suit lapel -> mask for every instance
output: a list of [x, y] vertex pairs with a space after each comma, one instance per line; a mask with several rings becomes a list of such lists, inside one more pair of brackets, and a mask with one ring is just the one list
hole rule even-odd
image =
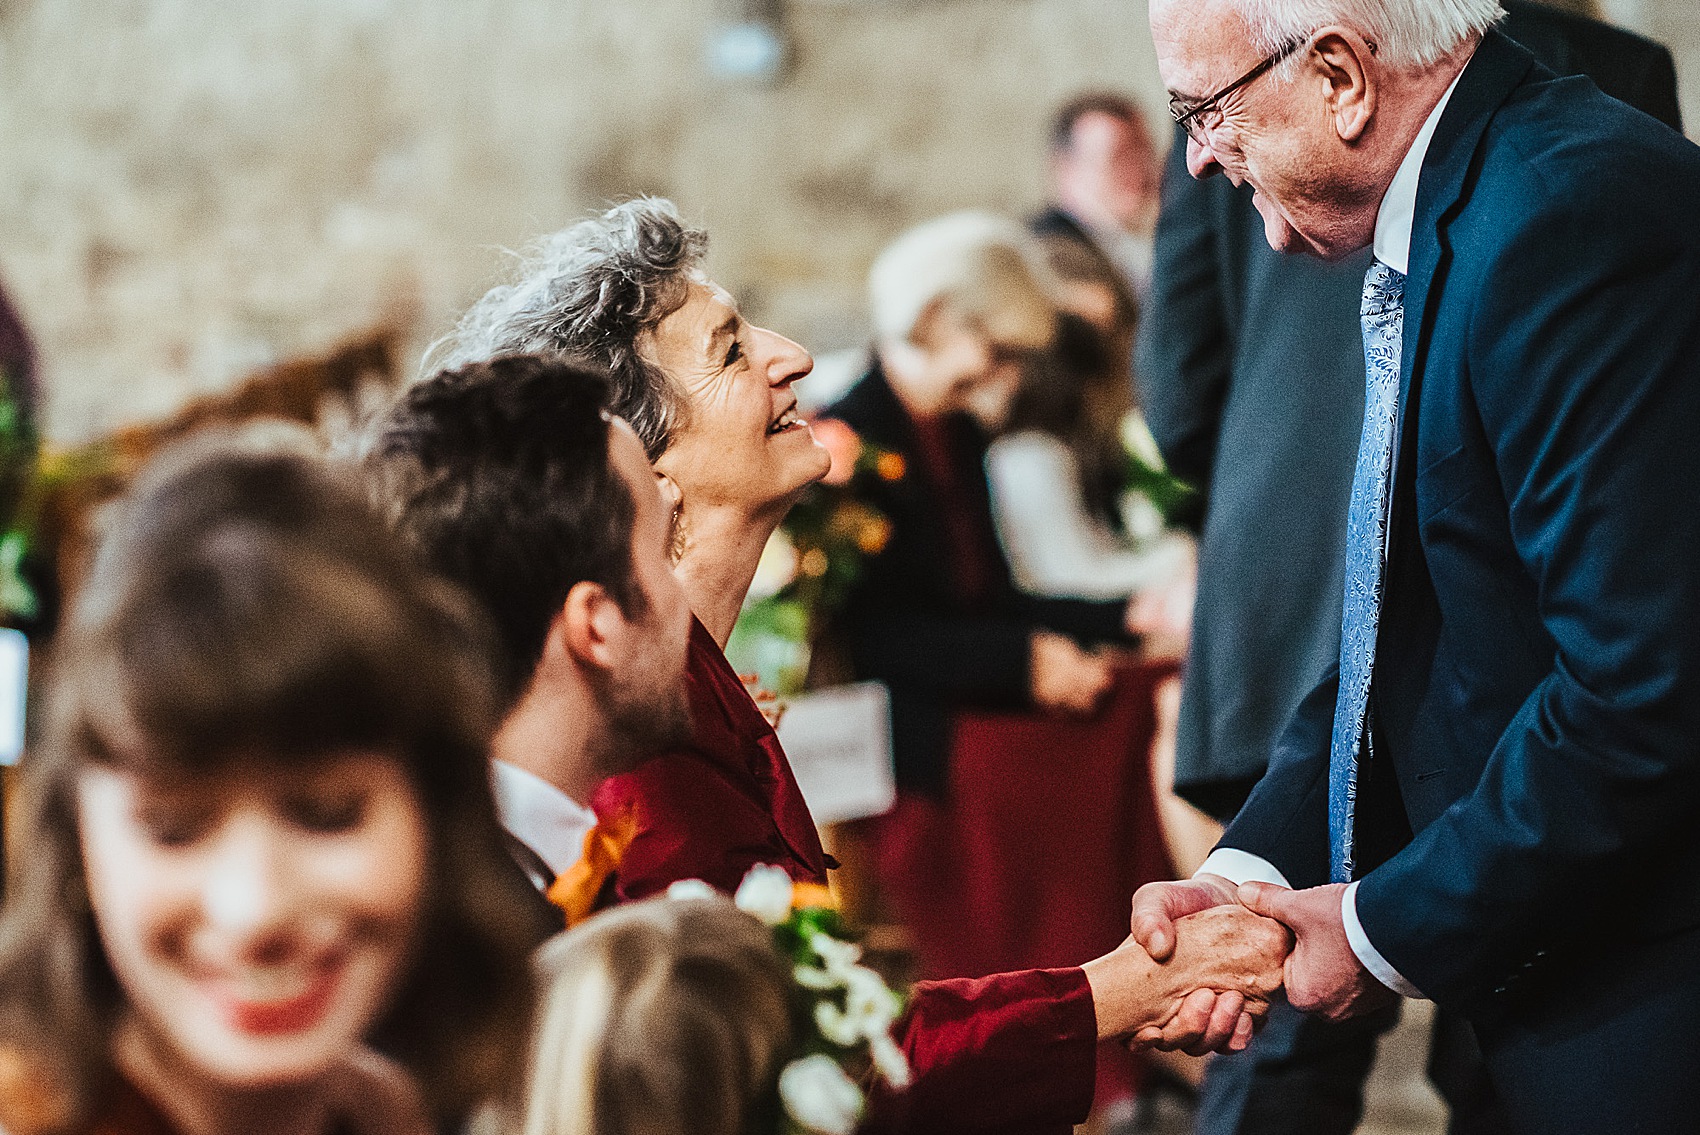
[[[1482, 139], [1489, 122], [1514, 89], [1521, 84], [1535, 61], [1527, 51], [1496, 31], [1489, 31], [1463, 74], [1436, 129], [1423, 164], [1416, 202], [1404, 303], [1404, 331], [1400, 372], [1398, 468], [1395, 479], [1395, 495], [1406, 498], [1414, 489], [1417, 401], [1434, 321], [1432, 297], [1436, 296], [1451, 262], [1445, 228], [1465, 203]], [[1396, 511], [1396, 515], [1411, 516], [1408, 498]]]

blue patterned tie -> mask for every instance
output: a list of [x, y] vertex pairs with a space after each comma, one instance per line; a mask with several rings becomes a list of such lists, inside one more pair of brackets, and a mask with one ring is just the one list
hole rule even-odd
[[1401, 359], [1405, 275], [1376, 260], [1366, 274], [1361, 311], [1367, 382], [1364, 419], [1348, 514], [1344, 598], [1337, 698], [1330, 753], [1329, 819], [1331, 844], [1331, 876], [1334, 882], [1350, 882], [1354, 867], [1353, 820], [1359, 766], [1368, 733], [1366, 718], [1376, 648], [1386, 553], [1390, 479]]

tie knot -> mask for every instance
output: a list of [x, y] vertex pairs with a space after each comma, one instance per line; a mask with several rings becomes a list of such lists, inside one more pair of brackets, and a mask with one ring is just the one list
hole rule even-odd
[[1366, 274], [1363, 293], [1361, 315], [1365, 317], [1380, 315], [1402, 304], [1406, 275], [1378, 260], [1374, 260]]

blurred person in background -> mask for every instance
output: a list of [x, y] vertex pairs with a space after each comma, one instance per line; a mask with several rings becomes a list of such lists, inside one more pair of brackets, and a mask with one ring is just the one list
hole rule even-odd
[[1117, 320], [1130, 323], [1149, 285], [1152, 267], [1151, 235], [1158, 211], [1162, 163], [1142, 114], [1134, 101], [1115, 92], [1086, 92], [1068, 101], [1055, 114], [1050, 128], [1048, 170], [1049, 203], [1045, 209], [1031, 219], [1028, 227], [1052, 249], [1070, 248], [1081, 254], [1080, 268], [1073, 271], [1067, 263], [1057, 266], [1066, 280], [1097, 278], [1114, 291]]
[[[491, 289], [436, 351], [442, 365], [456, 368], [518, 352], [589, 358], [612, 377], [612, 411], [634, 426], [674, 507], [675, 567], [692, 613], [686, 670], [695, 727], [692, 739], [602, 783], [591, 801], [599, 817], [577, 883], [584, 888], [562, 905], [589, 911], [658, 894], [680, 880], [701, 879], [730, 893], [755, 864], [774, 863], [801, 885], [824, 885], [828, 862], [781, 745], [722, 651], [764, 545], [797, 491], [826, 473], [828, 458], [796, 413], [792, 384], [807, 374], [812, 360], [797, 343], [746, 322], [730, 297], [700, 273], [707, 235], [684, 225], [669, 202], [637, 199], [541, 240], [512, 283]], [[916, 1076], [902, 1097], [876, 1096], [877, 1121], [893, 1130], [1066, 1132], [1091, 1106], [1097, 1042], [1151, 1019], [1208, 1030], [1220, 1041], [1249, 1037], [1251, 1015], [1199, 1020], [1189, 1007], [1211, 997], [1204, 985], [1235, 986], [1223, 1002], [1259, 1013], [1272, 960], [1285, 946], [1266, 921], [1192, 926], [1196, 959], [1174, 972], [1155, 973], [1146, 954], [1119, 949], [1082, 966], [917, 985], [897, 1034]], [[517, 476], [537, 475], [536, 461], [505, 468], [520, 450], [496, 446], [435, 467], [450, 498], [475, 499]], [[469, 395], [450, 372], [429, 379], [439, 394], [411, 401], [420, 414], [405, 428], [428, 463], [435, 436], [457, 432], [455, 398]], [[499, 562], [490, 544], [529, 541], [544, 529], [528, 523], [476, 542], [441, 527], [436, 535]], [[504, 585], [499, 573], [468, 558], [458, 579], [490, 602]], [[1224, 982], [1213, 966], [1230, 967], [1245, 980]]]
[[1113, 421], [1101, 421], [1090, 410], [1087, 389], [1108, 366], [1103, 338], [1077, 317], [1065, 314], [1059, 318], [1055, 344], [1024, 367], [1006, 418], [987, 450], [986, 465], [996, 530], [1018, 588], [1039, 597], [1127, 601], [1133, 594], [1189, 574], [1193, 558], [1192, 539], [1181, 531], [1165, 531], [1165, 518], [1148, 498], [1127, 487], [1129, 455]]
[[1005, 425], [1022, 376], [1055, 342], [1059, 316], [1033, 244], [1017, 224], [988, 214], [967, 212], [934, 219], [903, 234], [879, 256], [869, 275], [876, 344], [866, 374], [824, 414], [848, 425], [864, 442], [901, 456], [905, 474], [872, 490], [868, 501], [892, 523], [890, 540], [866, 565], [839, 618], [857, 675], [882, 680], [891, 690], [894, 750], [899, 791], [939, 797], [944, 789], [950, 711], [960, 705], [1028, 706], [1066, 714], [1091, 714], [1112, 687], [1112, 663], [1093, 648], [1128, 642], [1126, 601], [1050, 600], [1023, 595], [1015, 586], [995, 529], [985, 463], [990, 436]]
[[[1103, 340], [1095, 361], [1083, 372], [1089, 379], [1084, 388], [1085, 415], [1094, 427], [1109, 436], [1135, 403], [1130, 371], [1135, 330], [1151, 277], [1152, 235], [1158, 208], [1162, 164], [1139, 108], [1131, 99], [1113, 92], [1094, 91], [1071, 98], [1054, 114], [1049, 131], [1047, 180], [1049, 204], [1027, 224], [1043, 248], [1061, 307], [1086, 322]], [[1063, 329], [1064, 342], [1082, 338]]]
[[775, 948], [771, 929], [723, 898], [656, 898], [605, 912], [549, 942], [539, 954], [538, 968], [544, 987], [517, 1135], [780, 1135], [782, 1114], [778, 1086], [782, 1066], [794, 1055], [800, 1023], [794, 1020], [792, 966]]
[[[1192, 178], [1186, 169], [1187, 136], [1177, 127], [1165, 171], [1154, 280], [1139, 338], [1137, 373], [1146, 418], [1170, 468], [1204, 494], [1197, 601], [1182, 699], [1176, 762], [1177, 792], [1223, 822], [1231, 820], [1265, 770], [1273, 745], [1301, 700], [1339, 655], [1346, 514], [1364, 403], [1364, 346], [1358, 315], [1369, 251], [1333, 263], [1271, 250], [1249, 185], [1235, 186], [1227, 177]], [[1212, 1059], [1197, 1118], [1200, 1135], [1349, 1132], [1357, 1126], [1377, 1037], [1395, 1024], [1395, 1009], [1336, 1024], [1297, 1013], [1282, 1003], [1246, 1053]], [[1509, 0], [1501, 29], [1560, 74], [1586, 74], [1604, 91], [1681, 130], [1671, 52], [1657, 43], [1577, 14], [1519, 0]], [[1437, 1022], [1429, 1074], [1449, 1104], [1454, 1133], [1505, 1131], [1472, 1034], [1459, 1017], [1442, 1012]]]
[[0, 938], [0, 1122], [10, 1134], [215, 1135], [418, 1135], [446, 1128], [506, 1090], [523, 1049], [531, 996], [519, 902], [499, 838], [482, 752], [493, 721], [480, 633], [457, 598], [420, 574], [355, 491], [289, 435], [291, 442], [198, 441], [159, 460], [120, 504], [64, 635], [47, 740], [24, 766], [21, 828]]

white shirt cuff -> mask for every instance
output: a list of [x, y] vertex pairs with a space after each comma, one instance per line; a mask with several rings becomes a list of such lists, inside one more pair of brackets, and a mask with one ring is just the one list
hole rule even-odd
[[1226, 878], [1237, 885], [1249, 882], [1265, 882], [1288, 889], [1292, 889], [1284, 875], [1271, 863], [1259, 856], [1233, 848], [1220, 847], [1213, 850], [1194, 875], [1213, 874]]
[[1348, 942], [1361, 964], [1375, 977], [1389, 988], [1404, 997], [1414, 999], [1424, 999], [1422, 993], [1392, 967], [1370, 942], [1357, 915], [1355, 900], [1359, 882], [1352, 882], [1345, 891], [1342, 900], [1342, 919]]

